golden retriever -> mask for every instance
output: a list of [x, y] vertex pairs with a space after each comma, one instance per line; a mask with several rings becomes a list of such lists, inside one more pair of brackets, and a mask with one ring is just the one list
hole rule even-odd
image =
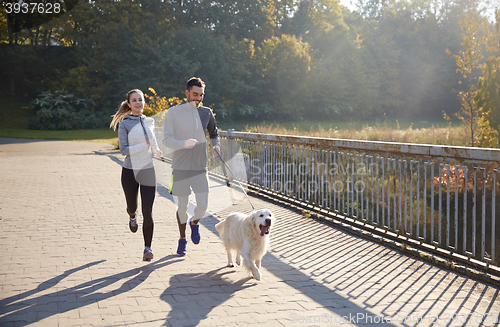
[[255, 279], [260, 280], [261, 276], [260, 267], [262, 258], [266, 252], [269, 242], [269, 234], [271, 226], [274, 224], [275, 220], [274, 216], [270, 210], [266, 209], [251, 212], [248, 216], [242, 213], [232, 213], [224, 220], [215, 225], [215, 227], [219, 233], [227, 252], [228, 260], [227, 267], [234, 267], [233, 255], [236, 251], [236, 264], [240, 266], [240, 254], [243, 258], [243, 266], [250, 271]]

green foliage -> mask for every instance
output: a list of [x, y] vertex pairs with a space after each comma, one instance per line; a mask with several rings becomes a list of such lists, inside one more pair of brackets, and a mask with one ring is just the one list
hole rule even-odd
[[159, 124], [158, 127], [163, 127], [162, 123], [163, 123], [167, 110], [171, 107], [179, 104], [183, 101], [176, 97], [169, 98], [158, 96], [156, 92], [152, 87], [147, 90], [153, 94], [151, 95], [144, 93], [145, 98], [147, 99], [146, 104], [143, 111], [143, 114], [149, 117], [151, 116], [155, 116], [155, 124]]
[[495, 13], [496, 21], [494, 32], [493, 33], [485, 22], [486, 33], [484, 39], [484, 43], [488, 52], [494, 55], [487, 59], [482, 68], [483, 77], [479, 78], [478, 83], [478, 88], [476, 93], [474, 99], [479, 109], [480, 116], [478, 123], [481, 129], [479, 140], [481, 147], [499, 148], [500, 118], [500, 11], [498, 8]]
[[476, 78], [473, 74], [473, 70], [480, 68], [480, 62], [483, 58], [481, 51], [479, 33], [480, 26], [479, 22], [468, 14], [466, 14], [463, 20], [459, 18], [459, 24], [463, 32], [463, 40], [462, 45], [466, 50], [460, 51], [458, 55], [453, 55], [450, 50], [446, 50], [447, 54], [454, 58], [457, 66], [456, 72], [460, 74], [467, 83], [466, 90], [458, 90], [458, 98], [461, 104], [461, 110], [454, 114], [462, 123], [470, 128], [471, 144], [474, 147], [474, 142], [477, 137], [476, 133], [478, 128], [477, 123], [479, 116], [477, 103], [474, 99], [477, 88], [474, 82]]
[[[415, 118], [429, 120], [439, 116], [443, 110], [450, 114], [457, 111], [458, 102], [452, 89], [461, 89], [454, 62], [445, 52], [458, 53], [462, 41], [457, 16], [464, 20], [465, 12], [476, 18], [481, 17], [476, 0], [444, 2], [407, 0], [358, 0], [358, 11], [349, 12], [334, 0], [286, 0], [210, 1], [186, 0], [144, 1], [97, 1], [79, 3], [61, 19], [55, 19], [45, 24], [12, 34], [1, 29], [7, 23], [4, 16], [0, 21], [0, 43], [5, 43], [0, 50], [0, 92], [10, 97], [31, 100], [42, 92], [60, 90], [95, 101], [95, 114], [103, 116], [122, 101], [127, 91], [136, 88], [146, 90], [151, 87], [167, 99], [183, 96], [185, 82], [192, 76], [201, 77], [207, 84], [204, 102], [215, 110], [218, 121], [285, 121], [305, 119], [340, 119], [347, 121], [361, 117], [374, 120], [386, 114], [396, 118]], [[56, 118], [73, 127], [71, 114], [62, 110], [58, 114], [42, 112], [47, 122]]]
[[31, 105], [32, 109], [36, 111], [36, 115], [29, 120], [28, 125], [29, 129], [46, 130], [60, 130], [83, 129], [103, 127], [109, 122], [104, 117], [100, 117], [93, 112], [93, 108], [94, 102], [88, 98], [77, 98], [72, 94], [62, 91], [57, 91], [53, 92], [42, 92]]
[[500, 117], [500, 57], [492, 57], [487, 60], [483, 67], [483, 77], [480, 78], [478, 82], [478, 89], [475, 95], [474, 100], [477, 104], [480, 115], [478, 122], [478, 124], [481, 128], [479, 139], [480, 144], [482, 147], [486, 147], [499, 148]]
[[[257, 48], [250, 62], [250, 70], [254, 72], [252, 76], [253, 91], [246, 96], [246, 105], [238, 110], [239, 117], [249, 117], [255, 119], [286, 119], [292, 117], [296, 119], [301, 117], [303, 113], [298, 103], [307, 104], [308, 80], [311, 58], [309, 52], [309, 45], [294, 36], [284, 34], [279, 37], [273, 37], [265, 41], [262, 46]], [[263, 94], [260, 90], [266, 90]]]
[[4, 95], [32, 100], [40, 93], [49, 90], [57, 85], [62, 75], [61, 69], [66, 68], [72, 68], [75, 60], [74, 49], [66, 47], [37, 48], [30, 46], [0, 44], [0, 91], [3, 91]]
[[143, 114], [149, 117], [155, 115], [159, 113], [167, 110], [171, 107], [179, 104], [183, 101], [177, 97], [169, 98], [158, 96], [156, 92], [152, 87], [147, 90], [152, 93], [152, 95], [144, 94], [145, 98], [148, 100], [144, 108]]
[[354, 110], [349, 103], [331, 103], [331, 104], [319, 107], [317, 111], [322, 117], [330, 119], [337, 119], [337, 120], [344, 116], [351, 116]]

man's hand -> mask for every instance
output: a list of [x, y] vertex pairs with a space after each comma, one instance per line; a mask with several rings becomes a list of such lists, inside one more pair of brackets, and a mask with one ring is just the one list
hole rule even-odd
[[212, 149], [213, 155], [216, 157], [218, 157], [217, 151], [220, 155], [221, 151], [220, 153], [220, 147], [218, 146], [213, 146]]
[[157, 149], [155, 150], [154, 151], [154, 156], [158, 158], [162, 156], [162, 154], [163, 154], [161, 150]]
[[186, 140], [184, 144], [184, 148], [189, 149], [193, 148], [198, 142], [196, 139], [190, 139]]

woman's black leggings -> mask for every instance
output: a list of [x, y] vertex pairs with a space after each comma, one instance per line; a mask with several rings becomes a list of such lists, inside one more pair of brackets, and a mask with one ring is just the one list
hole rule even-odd
[[156, 189], [156, 181], [154, 168], [151, 168], [137, 171], [130, 169], [122, 168], [121, 182], [125, 194], [127, 206], [127, 211], [130, 217], [134, 217], [138, 204], [138, 192], [140, 187], [143, 221], [143, 227], [142, 227], [145, 246], [147, 247], [151, 247], [154, 225], [152, 217], [152, 209], [155, 197]]

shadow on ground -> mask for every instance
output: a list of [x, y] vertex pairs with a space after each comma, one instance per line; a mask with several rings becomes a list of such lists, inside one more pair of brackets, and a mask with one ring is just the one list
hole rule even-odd
[[[16, 326], [24, 326], [57, 314], [80, 308], [87, 305], [110, 298], [133, 289], [145, 281], [153, 271], [175, 263], [181, 260], [176, 256], [170, 255], [141, 267], [135, 268], [116, 274], [85, 282], [70, 288], [66, 288], [60, 291], [56, 290], [59, 282], [78, 271], [102, 264], [105, 260], [97, 261], [71, 269], [57, 276], [42, 283], [35, 289], [7, 298], [0, 300], [0, 314], [5, 316], [0, 318], [0, 326], [14, 321]], [[121, 283], [115, 288], [106, 292], [99, 292], [99, 290], [116, 283]], [[54, 291], [50, 292], [52, 288]]]
[[[204, 273], [194, 274], [196, 273], [179, 274], [172, 276], [170, 280], [169, 287], [161, 294], [160, 298], [170, 304], [171, 309], [166, 319], [165, 326], [196, 326], [201, 322], [206, 319], [212, 310], [225, 302], [237, 293], [256, 285], [246, 283], [251, 280], [249, 277], [233, 282], [223, 277], [234, 273], [234, 271], [227, 271], [227, 269], [221, 268]], [[231, 313], [226, 314], [231, 315]]]

